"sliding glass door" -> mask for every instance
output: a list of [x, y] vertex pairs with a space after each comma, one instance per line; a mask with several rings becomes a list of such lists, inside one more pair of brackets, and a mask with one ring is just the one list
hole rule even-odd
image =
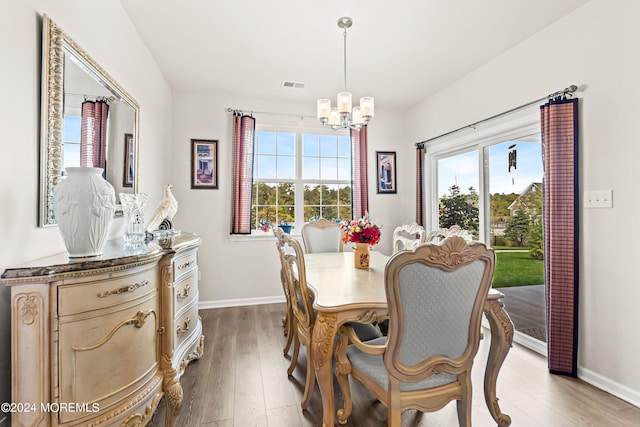
[[[505, 304], [518, 332], [541, 342], [546, 341], [545, 326], [543, 248], [542, 237], [542, 162], [539, 123], [536, 117], [529, 126], [511, 129], [506, 127], [493, 135], [470, 136], [427, 148], [427, 163], [431, 169], [428, 179], [429, 208], [427, 215], [427, 226], [431, 230], [457, 225], [474, 234], [477, 239], [496, 249], [497, 262], [493, 288], [499, 288], [505, 295]], [[543, 347], [533, 349], [542, 351]]]

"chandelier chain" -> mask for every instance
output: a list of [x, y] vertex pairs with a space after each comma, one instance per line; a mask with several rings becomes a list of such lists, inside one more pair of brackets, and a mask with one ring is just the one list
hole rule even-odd
[[347, 30], [348, 29], [344, 28], [344, 43], [343, 41], [344, 47], [344, 54], [343, 58], [344, 66], [344, 87], [345, 93], [347, 90]]

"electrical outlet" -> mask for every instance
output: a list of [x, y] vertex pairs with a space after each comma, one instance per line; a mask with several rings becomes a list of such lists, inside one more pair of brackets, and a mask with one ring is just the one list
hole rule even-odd
[[606, 189], [604, 190], [593, 190], [584, 192], [584, 208], [612, 208], [612, 189]]

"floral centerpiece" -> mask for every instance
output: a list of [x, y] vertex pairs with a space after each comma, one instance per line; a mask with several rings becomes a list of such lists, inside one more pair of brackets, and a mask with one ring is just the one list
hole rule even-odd
[[379, 243], [381, 234], [379, 226], [370, 220], [368, 214], [362, 218], [348, 222], [343, 222], [342, 226], [343, 234], [342, 238], [344, 243], [356, 243], [354, 258], [355, 268], [369, 268], [370, 247]]

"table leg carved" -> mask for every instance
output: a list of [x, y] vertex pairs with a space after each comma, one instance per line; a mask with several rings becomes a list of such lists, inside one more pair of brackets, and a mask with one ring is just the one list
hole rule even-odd
[[338, 324], [336, 315], [319, 312], [317, 315], [313, 333], [312, 350], [313, 365], [321, 394], [323, 409], [323, 427], [329, 427], [334, 425], [334, 416], [333, 412], [334, 404], [332, 363], [333, 347]]
[[484, 310], [486, 317], [490, 325], [491, 335], [491, 343], [485, 372], [484, 385], [485, 401], [490, 412], [499, 427], [508, 427], [511, 423], [511, 419], [509, 415], [502, 413], [498, 403], [498, 399], [496, 393], [496, 386], [498, 374], [502, 365], [513, 342], [514, 330], [513, 324], [502, 303], [502, 295], [493, 297], [490, 293], [490, 296], [485, 303]]
[[345, 331], [344, 325], [339, 328], [339, 335], [340, 337], [336, 344], [335, 355], [336, 362], [335, 369], [336, 377], [343, 394], [343, 401], [344, 407], [337, 410], [338, 423], [342, 425], [346, 424], [348, 416], [352, 413], [352, 402], [348, 377], [351, 372], [351, 365], [348, 358], [346, 356], [345, 348], [349, 343], [349, 339]]

